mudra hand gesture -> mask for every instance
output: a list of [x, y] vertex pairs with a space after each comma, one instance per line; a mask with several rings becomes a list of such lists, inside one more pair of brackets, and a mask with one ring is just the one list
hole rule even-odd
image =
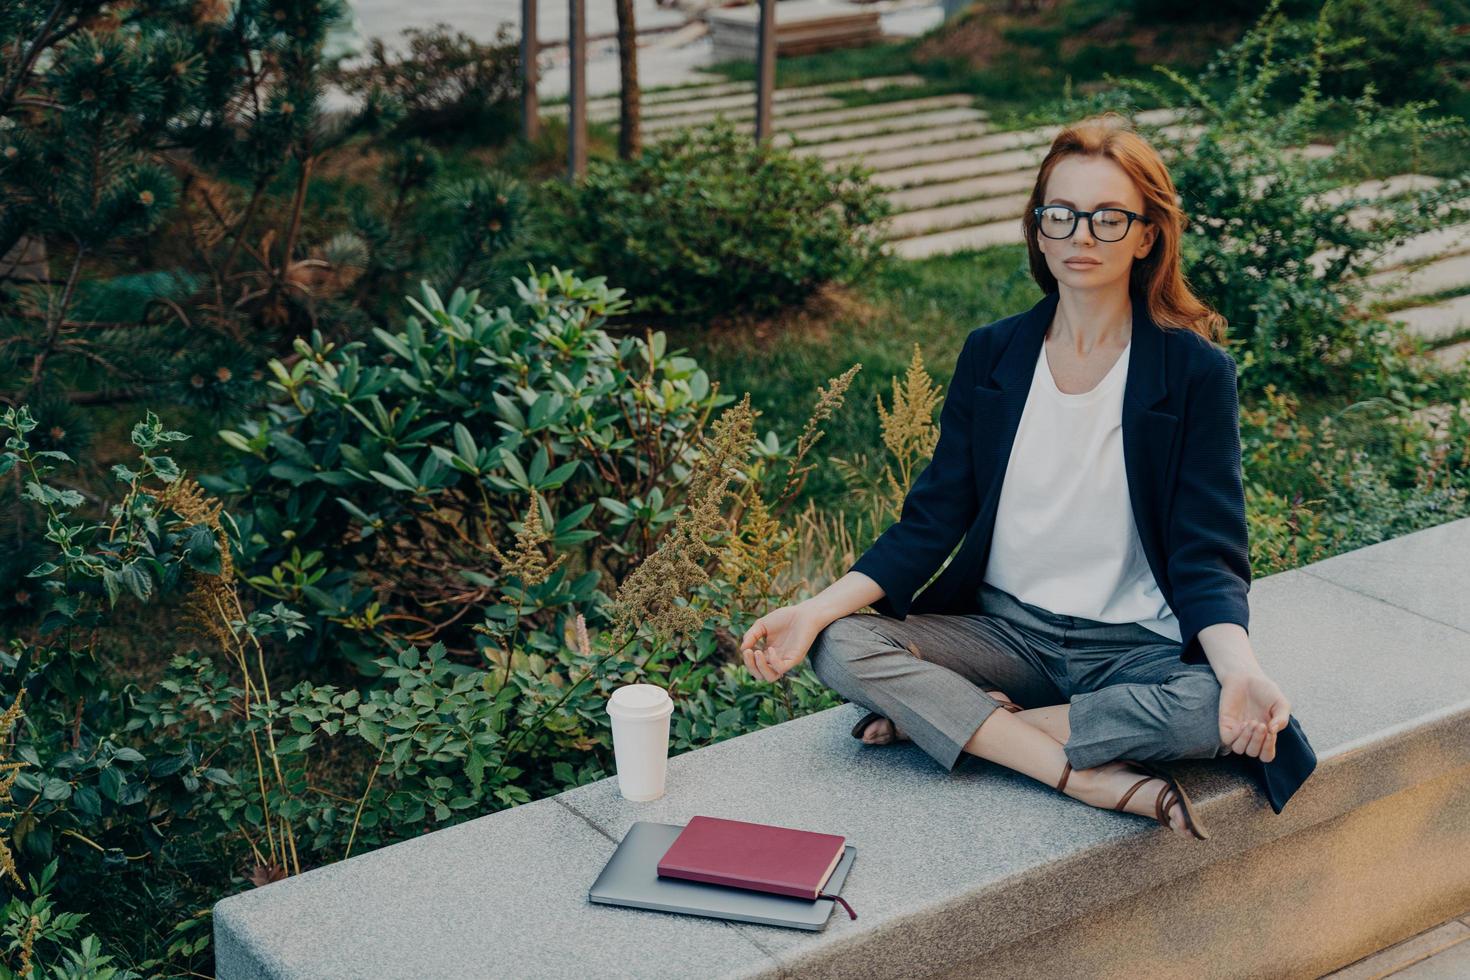
[[[745, 665], [756, 676], [767, 681], [774, 682], [804, 659], [817, 635], [827, 623], [821, 616], [811, 611], [800, 603], [779, 608], [758, 619], [745, 633], [741, 639], [740, 648]], [[755, 643], [761, 639], [765, 640], [764, 648], [756, 648]]]
[[1231, 752], [1260, 758], [1262, 762], [1271, 762], [1275, 755], [1277, 733], [1287, 726], [1290, 713], [1290, 702], [1276, 683], [1261, 671], [1247, 671], [1239, 673], [1228, 673], [1220, 678], [1219, 723], [1221, 740]]

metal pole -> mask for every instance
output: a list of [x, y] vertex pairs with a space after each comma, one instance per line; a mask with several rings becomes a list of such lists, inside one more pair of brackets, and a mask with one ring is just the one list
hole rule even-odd
[[521, 6], [522, 18], [522, 35], [520, 49], [523, 84], [523, 130], [525, 139], [529, 142], [538, 138], [540, 131], [538, 88], [539, 81], [538, 50], [537, 0], [522, 0]]
[[586, 74], [586, 41], [585, 0], [569, 0], [569, 48], [570, 62], [568, 148], [569, 160], [569, 180], [575, 180], [585, 172], [587, 159]]
[[775, 35], [776, 27], [775, 16], [776, 0], [760, 0], [761, 4], [758, 35], [757, 102], [755, 138], [757, 142], [765, 141], [772, 133], [772, 104], [775, 85]]

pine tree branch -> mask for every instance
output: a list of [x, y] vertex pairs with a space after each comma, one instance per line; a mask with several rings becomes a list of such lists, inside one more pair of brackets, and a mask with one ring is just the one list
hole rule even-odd
[[57, 0], [38, 33], [23, 56], [14, 74], [0, 93], [0, 115], [8, 114], [24, 81], [28, 78], [35, 63], [46, 46], [48, 38], [61, 14], [65, 5], [64, 0]]
[[86, 249], [78, 241], [76, 252], [63, 294], [55, 309], [55, 318], [48, 327], [45, 343], [34, 359], [30, 378], [26, 386], [22, 391], [20, 401], [25, 402], [39, 384], [45, 364], [55, 347], [60, 330], [73, 295]]

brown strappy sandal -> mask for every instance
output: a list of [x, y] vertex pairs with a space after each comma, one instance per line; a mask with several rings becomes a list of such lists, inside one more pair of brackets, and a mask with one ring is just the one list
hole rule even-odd
[[[1204, 829], [1190, 799], [1173, 777], [1159, 768], [1134, 760], [1117, 760], [1141, 770], [1148, 774], [1130, 787], [1113, 809], [1124, 813], [1128, 801], [1136, 790], [1151, 779], [1158, 778], [1167, 784], [1161, 789], [1155, 804], [1155, 819], [1162, 827], [1173, 830], [1167, 815], [1168, 808], [1178, 803], [1181, 807], [1185, 817], [1186, 828], [1198, 839], [1207, 839], [1209, 835]], [[1059, 792], [1063, 792], [1072, 770], [1071, 762], [1066, 760], [1061, 777], [1056, 787]], [[1174, 797], [1166, 800], [1166, 796], [1172, 793]]]
[[[864, 731], [870, 723], [886, 717], [877, 712], [870, 711], [854, 725], [851, 731], [852, 737], [861, 740]], [[1015, 714], [1026, 709], [1021, 706], [1010, 701], [997, 699], [999, 706]]]
[[[1179, 782], [1168, 772], [1150, 763], [1138, 760], [1122, 759], [1122, 763], [1135, 767], [1148, 775], [1129, 790], [1129, 795], [1148, 778], [1158, 778], [1166, 784], [1156, 799], [1155, 811], [1157, 820], [1162, 826], [1170, 827], [1167, 815], [1169, 808], [1178, 803], [1185, 818], [1186, 827], [1196, 839], [1206, 840], [1209, 836], [1202, 823], [1192, 801]], [[1118, 809], [1128, 800], [1126, 793]]]

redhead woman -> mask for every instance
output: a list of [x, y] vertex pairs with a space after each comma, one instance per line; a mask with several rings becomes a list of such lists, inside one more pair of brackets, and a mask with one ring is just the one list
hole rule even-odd
[[[1022, 221], [1033, 276], [1045, 295], [1031, 308], [969, 332], [944, 397], [935, 454], [909, 490], [899, 516], [841, 578], [810, 599], [774, 610], [754, 623], [741, 639], [742, 657], [754, 675], [773, 682], [808, 656], [821, 683], [868, 710], [852, 734], [871, 746], [909, 739], [950, 772], [965, 752], [1025, 774], [1087, 804], [1151, 817], [1177, 833], [1208, 836], [1189, 796], [1158, 761], [1239, 755], [1256, 759], [1276, 813], [1316, 764], [1287, 696], [1258, 663], [1248, 636], [1250, 571], [1242, 476], [1235, 360], [1220, 346], [1225, 322], [1190, 291], [1180, 267], [1184, 220], [1165, 162], [1145, 140], [1112, 114], [1063, 129], [1042, 162]], [[959, 550], [933, 583], [913, 598], [962, 540]]]

